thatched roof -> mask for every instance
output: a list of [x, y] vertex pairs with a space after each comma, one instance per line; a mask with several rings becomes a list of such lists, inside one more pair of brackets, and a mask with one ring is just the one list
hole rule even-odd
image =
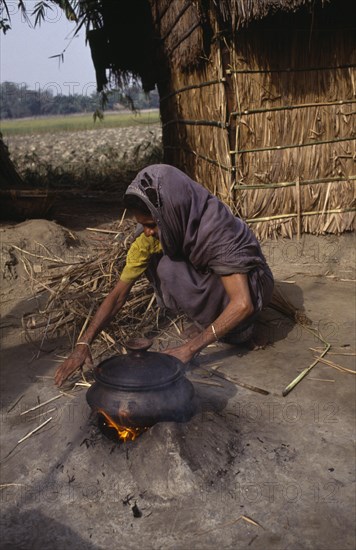
[[[88, 33], [88, 37], [94, 62], [99, 91], [107, 84], [105, 69], [110, 69], [120, 84], [133, 75], [141, 78], [146, 92], [153, 88], [167, 68], [161, 52], [169, 56], [171, 50], [179, 59], [183, 69], [199, 63], [209, 55], [211, 43], [219, 37], [233, 34], [252, 23], [277, 14], [296, 12], [304, 7], [311, 12], [336, 1], [332, 0], [184, 0], [178, 2], [171, 2], [167, 0], [132, 0], [125, 2], [102, 0], [99, 11], [101, 24]], [[188, 38], [180, 48], [176, 46], [186, 34]], [[161, 32], [157, 34], [157, 24], [159, 20]], [[155, 29], [152, 20], [156, 22]]]
[[250, 24], [250, 22], [262, 19], [269, 15], [273, 15], [277, 12], [294, 12], [304, 5], [315, 6], [317, 3], [323, 5], [329, 3], [331, 0], [302, 0], [220, 0], [217, 3], [217, 8], [220, 12], [225, 22], [230, 23], [233, 29]]

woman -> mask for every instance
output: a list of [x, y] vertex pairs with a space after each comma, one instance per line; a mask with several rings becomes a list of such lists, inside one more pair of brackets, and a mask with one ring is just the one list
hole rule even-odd
[[187, 363], [206, 346], [219, 339], [232, 343], [243, 342], [252, 335], [253, 322], [257, 315], [271, 300], [273, 288], [273, 278], [257, 240], [244, 222], [233, 216], [228, 208], [219, 200], [177, 168], [164, 164], [150, 166], [140, 172], [128, 188], [125, 195], [125, 204], [132, 212], [141, 227], [141, 233], [131, 247], [128, 253], [125, 267], [117, 284], [104, 301], [70, 356], [58, 369], [55, 376], [56, 383], [60, 385], [76, 370], [85, 364], [91, 363], [90, 344], [123, 306], [136, 279], [144, 272], [152, 283], [159, 298], [167, 309], [183, 312], [201, 327], [201, 331], [179, 347], [167, 349], [163, 352], [172, 355]]

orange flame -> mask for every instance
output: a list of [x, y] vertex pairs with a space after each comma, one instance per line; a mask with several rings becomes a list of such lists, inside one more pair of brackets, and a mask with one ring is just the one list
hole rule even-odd
[[143, 427], [130, 427], [122, 426], [116, 423], [102, 408], [97, 411], [105, 418], [107, 426], [115, 429], [120, 439], [121, 439], [125, 442], [128, 440], [134, 441], [142, 432], [149, 428]]

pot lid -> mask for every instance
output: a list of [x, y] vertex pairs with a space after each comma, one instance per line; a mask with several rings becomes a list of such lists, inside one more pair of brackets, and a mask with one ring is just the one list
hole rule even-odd
[[[143, 348], [139, 349], [125, 355], [117, 355], [105, 360], [98, 365], [95, 370], [95, 377], [96, 381], [105, 385], [126, 391], [132, 390], [137, 391], [143, 391], [155, 389], [172, 383], [183, 376], [184, 376], [183, 363], [176, 358], [159, 352], [149, 352], [145, 350], [149, 347], [147, 345]], [[129, 342], [126, 347], [130, 348]], [[133, 345], [130, 349], [134, 349]]]

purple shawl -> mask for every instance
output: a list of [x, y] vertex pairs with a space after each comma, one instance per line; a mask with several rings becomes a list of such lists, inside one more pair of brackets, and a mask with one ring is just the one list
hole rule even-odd
[[201, 185], [195, 182], [180, 170], [170, 165], [159, 164], [150, 166], [140, 171], [125, 193], [140, 197], [150, 210], [153, 218], [157, 223], [163, 250], [171, 259], [186, 259], [199, 271], [212, 271], [220, 275], [226, 275], [234, 273], [247, 273], [257, 267], [270, 271], [257, 240], [245, 222], [233, 215], [227, 206], [210, 193]]

